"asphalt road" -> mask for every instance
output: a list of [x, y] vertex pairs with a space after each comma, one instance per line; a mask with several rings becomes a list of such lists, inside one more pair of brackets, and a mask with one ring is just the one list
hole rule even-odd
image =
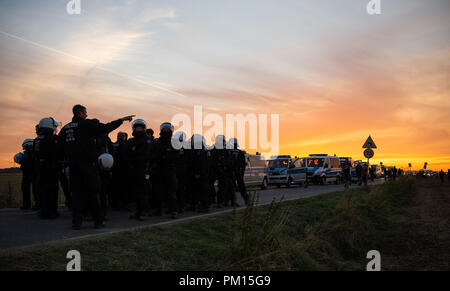
[[[161, 217], [148, 217], [144, 222], [140, 222], [129, 219], [131, 212], [111, 212], [108, 214], [109, 220], [106, 227], [98, 230], [93, 228], [93, 222], [84, 222], [82, 230], [74, 231], [71, 227], [71, 213], [65, 208], [60, 208], [61, 217], [56, 220], [41, 220], [37, 217], [37, 213], [32, 211], [24, 211], [13, 209], [0, 210], [0, 250], [15, 249], [42, 243], [83, 237], [116, 232], [139, 227], [158, 226], [171, 224], [201, 217], [205, 217], [218, 214], [232, 211], [232, 208], [214, 208], [207, 214], [199, 214], [192, 212], [187, 212], [181, 215], [176, 220], [170, 219], [169, 215]], [[319, 185], [306, 188], [301, 187], [281, 188], [273, 188], [259, 192], [260, 194], [259, 205], [263, 205], [270, 204], [275, 197], [278, 200], [284, 197], [284, 200], [293, 200], [321, 195], [322, 194], [344, 190], [343, 185]], [[369, 184], [379, 184], [383, 182], [379, 180]], [[244, 205], [243, 200], [239, 197], [239, 204]], [[236, 196], [240, 196], [238, 192]], [[351, 187], [358, 187], [354, 185]]]

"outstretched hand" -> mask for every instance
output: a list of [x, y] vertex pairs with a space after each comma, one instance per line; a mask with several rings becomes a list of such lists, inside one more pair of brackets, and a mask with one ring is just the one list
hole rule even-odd
[[136, 115], [131, 115], [129, 116], [127, 116], [120, 119], [123, 121], [127, 121], [131, 122]]

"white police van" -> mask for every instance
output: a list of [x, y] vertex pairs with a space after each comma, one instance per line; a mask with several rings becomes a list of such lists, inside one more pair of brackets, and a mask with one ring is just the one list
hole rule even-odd
[[295, 184], [299, 184], [301, 185], [307, 182], [307, 168], [305, 167], [305, 163], [304, 158], [295, 158], [289, 166], [289, 168], [287, 172], [288, 176], [288, 185]]
[[329, 156], [325, 154], [314, 154], [304, 159], [304, 163], [306, 168], [308, 181], [317, 184], [325, 184], [331, 182], [335, 182], [336, 184], [340, 184], [342, 180], [341, 175], [341, 166], [339, 157], [333, 156]]
[[254, 155], [246, 154], [246, 167], [244, 175], [244, 182], [246, 186], [261, 186], [262, 189], [266, 189], [268, 185], [268, 179], [266, 171], [266, 161], [264, 157], [258, 154]]
[[271, 159], [267, 161], [267, 176], [269, 185], [276, 185], [279, 187], [282, 185], [290, 186], [287, 173], [289, 166], [293, 161], [290, 155], [283, 155], [281, 156], [275, 156], [271, 158]]

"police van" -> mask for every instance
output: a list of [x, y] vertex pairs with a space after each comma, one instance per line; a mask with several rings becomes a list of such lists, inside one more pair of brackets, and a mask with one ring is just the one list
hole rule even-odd
[[268, 185], [277, 185], [279, 188], [282, 184], [288, 186], [290, 185], [287, 172], [289, 168], [289, 166], [293, 161], [290, 155], [285, 155], [281, 156], [276, 156], [267, 161], [267, 169]]
[[244, 182], [246, 186], [261, 186], [262, 189], [266, 189], [268, 185], [268, 179], [266, 171], [266, 161], [264, 157], [258, 154], [254, 155], [246, 154], [246, 169], [244, 175]]
[[304, 163], [306, 168], [308, 181], [317, 184], [325, 184], [331, 182], [335, 182], [336, 184], [340, 184], [342, 180], [341, 178], [342, 173], [340, 160], [339, 157], [333, 156], [329, 156], [326, 154], [314, 154], [304, 159]]
[[305, 163], [304, 158], [295, 158], [291, 164], [290, 163], [289, 168], [287, 172], [288, 176], [288, 186], [292, 184], [299, 184], [301, 185], [307, 182], [307, 169], [305, 166], [304, 161]]

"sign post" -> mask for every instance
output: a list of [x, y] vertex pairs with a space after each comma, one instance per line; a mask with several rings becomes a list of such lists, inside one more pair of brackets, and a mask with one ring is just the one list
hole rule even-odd
[[364, 155], [367, 159], [368, 167], [369, 165], [370, 159], [374, 157], [374, 151], [371, 149], [377, 149], [377, 147], [374, 142], [371, 136], [370, 135], [364, 144], [362, 148], [365, 148]]

